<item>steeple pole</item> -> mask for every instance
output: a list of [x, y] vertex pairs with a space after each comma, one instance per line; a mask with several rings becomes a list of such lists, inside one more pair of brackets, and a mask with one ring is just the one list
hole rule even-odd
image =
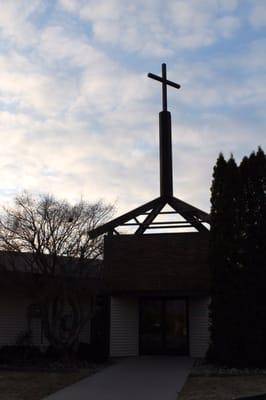
[[173, 196], [173, 179], [172, 158], [171, 117], [171, 113], [167, 109], [167, 85], [180, 89], [181, 86], [178, 84], [167, 80], [166, 64], [162, 64], [162, 78], [149, 72], [148, 77], [149, 77], [158, 81], [162, 83], [162, 110], [159, 114], [159, 132], [160, 154], [160, 193], [161, 197], [168, 198]]
[[169, 111], [161, 111], [159, 114], [159, 135], [160, 157], [160, 193], [161, 197], [173, 197], [173, 180], [172, 157], [172, 149], [171, 126], [171, 115]]

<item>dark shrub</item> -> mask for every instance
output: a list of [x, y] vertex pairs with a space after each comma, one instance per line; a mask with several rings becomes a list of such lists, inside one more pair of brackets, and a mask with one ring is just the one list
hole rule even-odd
[[86, 343], [80, 342], [78, 346], [77, 356], [78, 360], [85, 361], [92, 361], [93, 357], [92, 351], [92, 347], [90, 344]]
[[13, 345], [9, 346], [3, 346], [0, 350], [0, 363], [2, 364], [6, 364], [10, 365], [15, 364], [21, 364], [27, 360], [35, 360], [41, 358], [42, 356], [40, 349], [36, 346], [24, 346]]
[[52, 346], [49, 346], [46, 351], [45, 356], [47, 360], [53, 361], [57, 361], [62, 359], [66, 357], [66, 350], [64, 349], [59, 349]]

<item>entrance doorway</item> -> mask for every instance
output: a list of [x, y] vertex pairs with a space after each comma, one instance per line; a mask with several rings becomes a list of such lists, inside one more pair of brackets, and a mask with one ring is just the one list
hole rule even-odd
[[169, 298], [143, 298], [140, 302], [140, 354], [165, 354], [188, 355], [188, 339], [187, 316], [187, 303], [185, 299]]

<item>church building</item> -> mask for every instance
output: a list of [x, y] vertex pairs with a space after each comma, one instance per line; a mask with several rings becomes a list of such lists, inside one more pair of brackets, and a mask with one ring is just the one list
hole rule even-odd
[[180, 85], [167, 80], [166, 65], [162, 63], [162, 77], [149, 73], [149, 77], [162, 83], [162, 110], [159, 114], [160, 160], [160, 196], [149, 202], [101, 226], [90, 232], [91, 239], [104, 234], [104, 284], [106, 296], [110, 296], [110, 322], [109, 353], [111, 357], [134, 356], [156, 354], [166, 354], [185, 355], [193, 357], [204, 357], [208, 348], [209, 339], [208, 324], [208, 307], [210, 299], [210, 276], [208, 262], [209, 214], [173, 196], [171, 122], [171, 115], [167, 108], [167, 85], [179, 89]]

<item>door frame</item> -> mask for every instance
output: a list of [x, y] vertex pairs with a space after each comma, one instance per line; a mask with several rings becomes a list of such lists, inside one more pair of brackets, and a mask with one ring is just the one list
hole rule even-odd
[[[178, 352], [173, 350], [166, 351], [162, 353], [148, 353], [143, 350], [141, 344], [141, 324], [143, 308], [142, 306], [145, 300], [160, 300], [163, 302], [162, 306], [163, 314], [165, 313], [165, 301], [170, 300], [185, 300], [185, 313], [187, 333], [186, 338], [186, 351], [184, 355], [190, 355], [190, 342], [189, 338], [190, 334], [189, 319], [189, 297], [173, 296], [164, 296], [154, 295], [152, 296], [143, 296], [139, 298], [139, 305], [138, 303], [139, 313], [138, 341], [139, 347], [139, 355], [178, 355]], [[165, 315], [163, 315], [162, 320], [163, 324], [165, 324]], [[162, 335], [164, 341], [164, 334], [165, 326], [163, 326], [163, 330]]]

